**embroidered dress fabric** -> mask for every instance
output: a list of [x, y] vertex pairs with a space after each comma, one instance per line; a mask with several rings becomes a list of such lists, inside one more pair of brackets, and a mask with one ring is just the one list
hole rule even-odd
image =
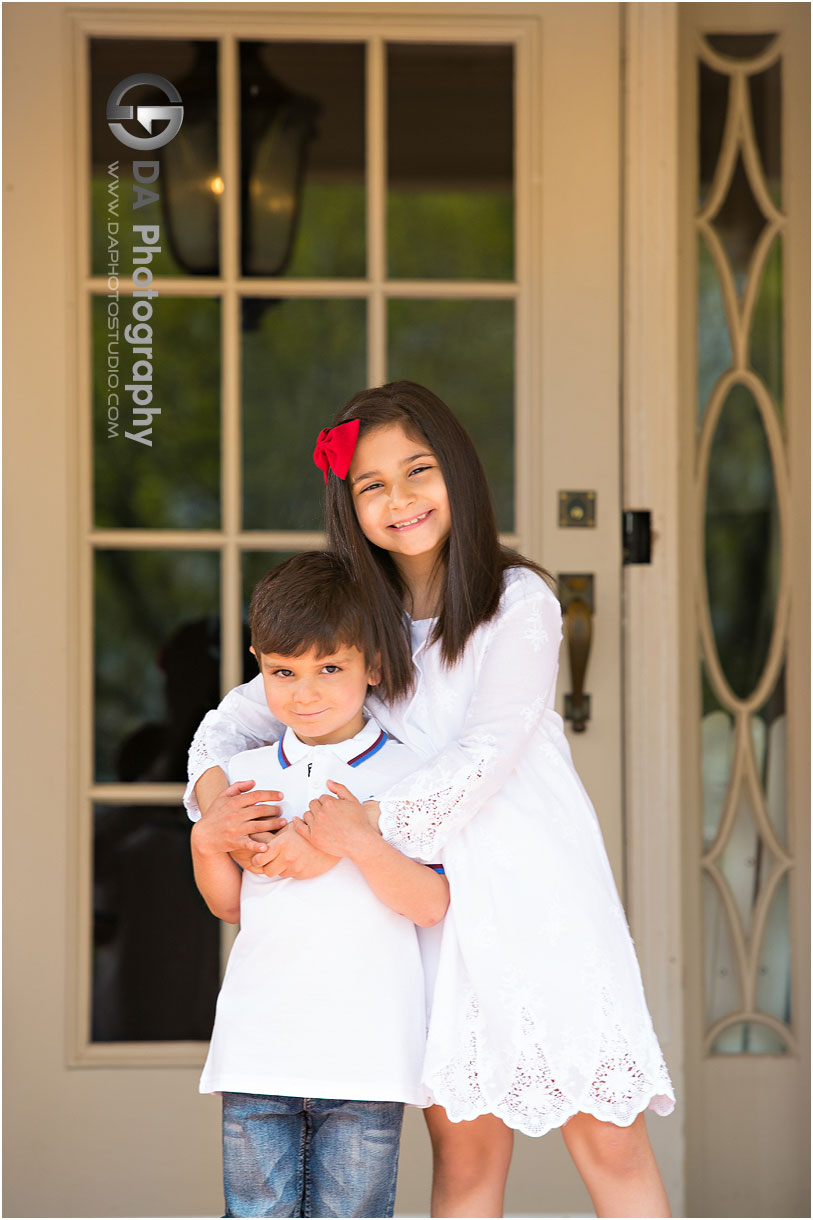
[[[459, 663], [446, 669], [425, 623], [413, 624], [414, 661], [419, 675], [412, 697], [388, 708], [371, 699], [371, 709], [384, 727], [427, 762], [380, 796], [382, 834], [399, 849], [423, 859], [441, 858], [449, 878], [453, 898], [443, 926], [423, 1080], [454, 1122], [491, 1112], [525, 1133], [539, 1136], [581, 1110], [625, 1127], [646, 1107], [667, 1115], [674, 1107], [674, 1093], [648, 1012], [636, 957], [593, 807], [575, 771], [554, 700], [562, 629], [560, 604], [542, 580], [527, 569], [510, 569], [497, 616], [474, 632]], [[249, 685], [227, 695], [216, 716], [198, 730], [211, 766], [218, 761], [218, 737], [234, 711], [245, 724], [263, 689]]]

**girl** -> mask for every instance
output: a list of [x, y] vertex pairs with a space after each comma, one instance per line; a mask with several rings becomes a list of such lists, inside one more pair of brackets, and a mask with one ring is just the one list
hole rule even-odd
[[[443, 928], [427, 1046], [425, 1080], [437, 1104], [426, 1112], [435, 1157], [433, 1216], [500, 1216], [515, 1129], [538, 1136], [559, 1125], [599, 1216], [668, 1216], [670, 1212], [642, 1117], [647, 1106], [665, 1115], [675, 1106], [672, 1088], [648, 1014], [635, 955], [592, 806], [573, 768], [561, 720], [553, 708], [562, 622], [559, 604], [535, 564], [500, 547], [485, 475], [468, 434], [435, 394], [411, 382], [398, 382], [355, 395], [320, 439], [315, 457], [325, 470], [327, 524], [330, 546], [346, 558], [369, 592], [379, 635], [386, 705], [372, 698], [370, 707], [388, 730], [427, 759], [425, 767], [362, 808], [338, 785], [297, 826], [303, 849], [341, 855], [347, 823], [367, 816], [390, 842], [412, 856], [442, 859], [451, 885], [451, 907]], [[217, 713], [209, 713], [193, 743], [190, 784], [233, 751], [274, 735], [255, 681], [227, 696]], [[223, 841], [246, 847], [254, 802], [275, 797], [232, 786], [216, 768], [197, 783], [198, 798], [223, 828]], [[268, 872], [308, 876], [308, 861], [290, 835], [260, 858]]]

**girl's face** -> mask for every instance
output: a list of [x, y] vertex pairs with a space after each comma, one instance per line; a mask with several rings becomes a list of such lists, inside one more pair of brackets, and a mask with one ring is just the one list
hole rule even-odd
[[392, 423], [380, 426], [362, 436], [357, 445], [348, 475], [348, 479], [358, 520], [363, 533], [370, 542], [392, 553], [396, 564], [404, 571], [435, 561], [450, 533], [450, 506], [445, 481], [437, 459], [426, 441], [407, 433], [401, 424]]

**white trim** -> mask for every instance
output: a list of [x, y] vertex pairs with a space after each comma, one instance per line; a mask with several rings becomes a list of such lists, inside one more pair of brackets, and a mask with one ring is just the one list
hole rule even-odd
[[[678, 157], [678, 5], [631, 3], [624, 8], [626, 31], [624, 301], [623, 487], [625, 507], [652, 509], [653, 564], [625, 568], [625, 765], [628, 909], [651, 1012], [672, 1076], [679, 1103], [684, 1094], [681, 902], [681, 803], [679, 669], [680, 619], [678, 526], [679, 522], [678, 267], [677, 161]], [[679, 1108], [660, 1139], [663, 1123], [652, 1124], [651, 1133], [674, 1215], [683, 1215], [684, 1138]]]
[[387, 91], [385, 46], [383, 38], [375, 33], [367, 41], [367, 91], [366, 108], [367, 136], [367, 260], [369, 295], [367, 304], [368, 350], [368, 385], [380, 385], [387, 381], [387, 332], [386, 301], [384, 292], [387, 259], [386, 240], [387, 164], [387, 122], [386, 117]]
[[[305, 297], [346, 299], [366, 297], [378, 289], [386, 299], [436, 298], [445, 299], [514, 299], [519, 295], [520, 285], [510, 280], [483, 281], [460, 279], [447, 281], [439, 279], [414, 280], [410, 279], [368, 280], [334, 278], [330, 279], [292, 279], [281, 277], [277, 279], [235, 279], [232, 283], [240, 297], [298, 298]], [[155, 275], [152, 282], [162, 296], [220, 297], [224, 292], [225, 279], [163, 276]], [[107, 279], [102, 276], [92, 276], [87, 281], [86, 287], [91, 297], [107, 292]], [[119, 286], [120, 296], [130, 296], [133, 288], [126, 281]]]

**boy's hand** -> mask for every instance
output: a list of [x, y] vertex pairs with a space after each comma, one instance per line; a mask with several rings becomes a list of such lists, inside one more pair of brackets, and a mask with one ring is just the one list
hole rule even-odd
[[[334, 855], [356, 859], [364, 855], [376, 841], [380, 842], [380, 834], [373, 824], [370, 810], [364, 805], [342, 784], [328, 780], [328, 787], [335, 796], [325, 795], [310, 802], [309, 809], [303, 816], [303, 820], [295, 819], [292, 824], [299, 835], [319, 849]], [[368, 802], [374, 806], [377, 814], [377, 803]]]
[[252, 833], [249, 837], [252, 842], [252, 846], [229, 854], [232, 858], [243, 870], [258, 874], [262, 872], [262, 863], [268, 858], [263, 854], [257, 852], [265, 853], [265, 847], [259, 848], [254, 844], [268, 844], [273, 842], [277, 832], [271, 832]]
[[204, 855], [235, 852], [241, 849], [250, 849], [252, 856], [270, 849], [265, 843], [255, 843], [250, 835], [260, 832], [273, 832], [287, 823], [280, 815], [279, 806], [259, 803], [282, 800], [283, 793], [254, 789], [254, 780], [233, 783], [213, 801], [199, 821], [194, 824], [192, 832], [195, 837], [197, 850]]
[[272, 841], [263, 855], [256, 855], [251, 863], [251, 872], [262, 873], [270, 877], [289, 877], [300, 880], [313, 878], [327, 872], [338, 863], [338, 858], [323, 852], [308, 843], [295, 832], [293, 822], [273, 836]]

